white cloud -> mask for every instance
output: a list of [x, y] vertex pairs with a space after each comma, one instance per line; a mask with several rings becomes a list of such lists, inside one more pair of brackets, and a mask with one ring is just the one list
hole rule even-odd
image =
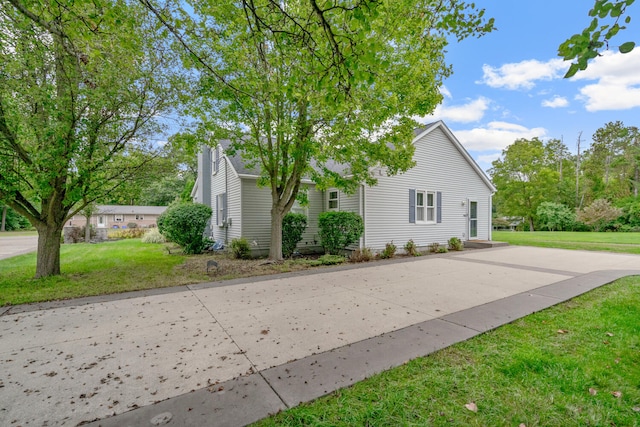
[[467, 150], [480, 151], [489, 151], [502, 150], [512, 143], [517, 139], [522, 138], [530, 139], [535, 137], [542, 138], [546, 136], [546, 129], [540, 127], [536, 128], [527, 128], [517, 124], [499, 121], [493, 121], [482, 127], [475, 128], [470, 130], [455, 130], [454, 134]]
[[496, 152], [477, 156], [477, 161], [479, 164], [490, 165], [492, 164], [492, 162], [500, 158], [502, 152], [498, 151], [494, 151]]
[[[490, 100], [484, 97], [480, 97], [476, 99], [469, 101], [465, 104], [453, 106], [449, 106], [445, 102], [437, 107], [432, 115], [417, 119], [420, 122], [429, 122], [437, 120], [441, 120], [453, 122], [464, 123], [476, 122], [482, 119], [490, 104]], [[447, 91], [449, 97], [452, 95]]]
[[511, 63], [505, 64], [499, 67], [493, 67], [487, 64], [483, 65], [483, 79], [477, 83], [483, 83], [494, 88], [504, 88], [512, 90], [521, 89], [530, 89], [534, 87], [536, 81], [543, 80], [551, 80], [562, 77], [570, 65], [562, 59], [552, 59], [546, 62], [541, 62], [537, 60], [526, 60], [516, 63]]
[[452, 98], [452, 94], [451, 93], [445, 85], [442, 85], [439, 89], [440, 93], [444, 96], [443, 97], [451, 99]]
[[616, 52], [607, 51], [593, 61], [586, 70], [577, 73], [572, 80], [597, 80], [597, 83], [586, 85], [580, 89], [580, 94], [576, 98], [585, 102], [586, 111], [625, 110], [640, 106], [640, 67], [640, 49], [636, 49], [626, 55]]
[[569, 105], [569, 104], [568, 100], [564, 97], [556, 96], [551, 99], [545, 100], [542, 101], [542, 106], [552, 108], [556, 108], [565, 107]]

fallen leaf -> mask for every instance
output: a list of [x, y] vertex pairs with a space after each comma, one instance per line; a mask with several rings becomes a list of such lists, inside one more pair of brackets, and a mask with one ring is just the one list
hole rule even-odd
[[525, 423], [521, 423], [520, 425], [519, 423], [519, 427], [526, 427], [526, 424]]
[[620, 359], [618, 358], [616, 358], [615, 361], [616, 364], [619, 364], [620, 363]]
[[559, 334], [565, 334], [569, 332], [568, 330], [559, 329], [557, 332]]
[[636, 412], [640, 412], [640, 406], [635, 406], [637, 407], [633, 407], [632, 410]]
[[267, 335], [269, 332], [269, 330], [265, 329], [260, 332], [262, 335]]
[[597, 390], [596, 390], [593, 388], [589, 388], [589, 394], [593, 395], [593, 396], [597, 395]]
[[470, 410], [471, 411], [476, 412], [478, 411], [478, 407], [477, 406], [474, 402], [470, 402], [470, 403], [464, 405], [466, 409]]
[[622, 392], [618, 391], [615, 391], [611, 393], [614, 397], [619, 398], [622, 396]]
[[606, 335], [610, 337], [612, 337], [615, 335], [613, 333], [609, 332], [607, 332]]

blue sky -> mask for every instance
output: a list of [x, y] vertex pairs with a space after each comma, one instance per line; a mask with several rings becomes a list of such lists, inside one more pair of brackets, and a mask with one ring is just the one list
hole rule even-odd
[[[610, 121], [622, 120], [626, 125], [640, 126], [640, 47], [625, 55], [617, 53], [617, 45], [629, 40], [638, 40], [639, 24], [634, 21], [612, 41], [611, 50], [591, 63], [588, 69], [568, 80], [562, 78], [570, 64], [557, 56], [557, 46], [573, 34], [581, 31], [591, 21], [587, 14], [593, 2], [589, 0], [476, 0], [476, 6], [486, 9], [487, 16], [495, 17], [497, 30], [480, 39], [469, 39], [449, 45], [446, 59], [453, 67], [454, 74], [444, 82], [442, 90], [445, 99], [432, 116], [420, 120], [426, 122], [442, 118], [482, 168], [488, 169], [504, 148], [518, 138], [562, 138], [570, 150], [575, 153], [578, 134], [582, 130], [582, 149], [590, 144], [594, 131]], [[634, 6], [630, 10], [632, 17], [640, 22], [640, 9]]]

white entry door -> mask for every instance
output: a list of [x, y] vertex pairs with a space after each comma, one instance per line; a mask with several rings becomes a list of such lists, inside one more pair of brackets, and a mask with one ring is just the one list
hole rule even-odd
[[97, 227], [99, 228], [103, 228], [106, 227], [105, 218], [105, 216], [103, 215], [98, 215], [97, 223]]
[[469, 201], [469, 239], [477, 239], [478, 235], [478, 201]]

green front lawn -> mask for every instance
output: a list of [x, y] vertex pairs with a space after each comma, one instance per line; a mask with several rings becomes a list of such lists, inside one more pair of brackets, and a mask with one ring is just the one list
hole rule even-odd
[[573, 249], [607, 251], [636, 254], [640, 254], [640, 233], [587, 232], [549, 232], [543, 231], [531, 232], [494, 231], [492, 236], [493, 240], [507, 242], [512, 245], [519, 245]]
[[[257, 423], [258, 426], [479, 426], [640, 426], [640, 276], [623, 279], [568, 302], [522, 319], [493, 331], [378, 375], [313, 402], [299, 406]], [[477, 406], [477, 413], [466, 408], [471, 402]]]
[[174, 268], [184, 262], [186, 257], [179, 255], [168, 255], [163, 245], [141, 243], [140, 239], [131, 239], [95, 244], [85, 244], [61, 245], [61, 276], [35, 280], [36, 253], [31, 253], [10, 258], [0, 261], [0, 305], [17, 304], [115, 293], [135, 290], [174, 286], [202, 281], [208, 279], [203, 270], [192, 272], [188, 270]]

